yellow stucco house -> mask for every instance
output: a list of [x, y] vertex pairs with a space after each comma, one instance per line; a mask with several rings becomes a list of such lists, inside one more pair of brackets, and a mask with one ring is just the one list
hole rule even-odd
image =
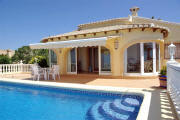
[[0, 48], [0, 55], [6, 55], [11, 58], [15, 53], [15, 51], [10, 49], [5, 50], [1, 50]]
[[49, 37], [43, 39], [42, 41], [43, 43], [32, 44], [29, 46], [33, 49], [49, 49], [53, 50], [56, 55], [57, 59], [57, 63], [60, 67], [60, 74], [84, 74], [82, 73], [91, 74], [108, 75], [121, 77], [132, 76], [157, 76], [159, 71], [161, 67], [165, 65], [169, 55], [167, 50], [167, 46], [172, 42], [176, 45], [176, 52], [175, 59], [180, 59], [180, 24], [149, 18], [139, 17], [137, 13], [140, 8], [134, 7], [130, 9], [132, 14], [127, 17], [107, 20], [84, 24], [79, 25], [77, 30], [67, 33]]

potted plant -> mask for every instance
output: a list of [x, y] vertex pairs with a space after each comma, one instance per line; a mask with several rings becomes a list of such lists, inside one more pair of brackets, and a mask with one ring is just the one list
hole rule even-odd
[[167, 76], [166, 75], [167, 71], [167, 67], [165, 66], [164, 65], [160, 72], [159, 78], [160, 82], [160, 87], [166, 88], [167, 86]]

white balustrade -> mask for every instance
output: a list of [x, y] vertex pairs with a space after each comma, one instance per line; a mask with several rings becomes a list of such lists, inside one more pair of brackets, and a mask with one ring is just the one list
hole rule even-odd
[[167, 89], [173, 102], [175, 108], [178, 116], [180, 119], [180, 63], [173, 61], [169, 61], [167, 64]]
[[33, 64], [0, 64], [0, 74], [13, 73], [26, 73], [31, 72], [31, 65]]

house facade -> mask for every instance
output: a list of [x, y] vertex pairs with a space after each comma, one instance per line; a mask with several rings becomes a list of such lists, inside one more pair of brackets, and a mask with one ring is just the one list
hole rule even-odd
[[92, 74], [107, 75], [123, 77], [128, 76], [157, 76], [161, 68], [165, 65], [167, 60], [169, 57], [167, 47], [172, 41], [176, 46], [176, 52], [175, 59], [180, 60], [180, 24], [159, 20], [141, 17], [138, 16], [138, 12], [139, 8], [135, 7], [130, 9], [131, 13], [128, 17], [113, 19], [85, 24], [79, 25], [77, 30], [75, 31], [59, 35], [48, 37], [42, 40], [43, 43], [32, 44], [29, 46], [33, 49], [49, 49], [53, 50], [55, 54], [57, 59], [57, 63], [60, 67], [60, 74], [81, 74], [85, 73]]
[[11, 58], [15, 53], [15, 51], [13, 50], [8, 49], [6, 50], [0, 50], [0, 55], [6, 55], [10, 57]]

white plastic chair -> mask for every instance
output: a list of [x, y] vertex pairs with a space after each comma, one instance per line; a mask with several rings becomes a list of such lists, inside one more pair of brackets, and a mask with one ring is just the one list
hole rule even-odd
[[59, 65], [53, 65], [51, 69], [49, 69], [48, 74], [48, 81], [50, 76], [50, 74], [55, 81], [56, 79], [56, 77], [57, 75], [60, 80], [60, 73], [59, 75], [60, 68], [59, 70]]
[[41, 77], [43, 77], [46, 81], [46, 75], [43, 69], [42, 69], [37, 66], [33, 66], [32, 69], [33, 73], [32, 71], [33, 75], [33, 80], [36, 80], [37, 77], [38, 82]]

